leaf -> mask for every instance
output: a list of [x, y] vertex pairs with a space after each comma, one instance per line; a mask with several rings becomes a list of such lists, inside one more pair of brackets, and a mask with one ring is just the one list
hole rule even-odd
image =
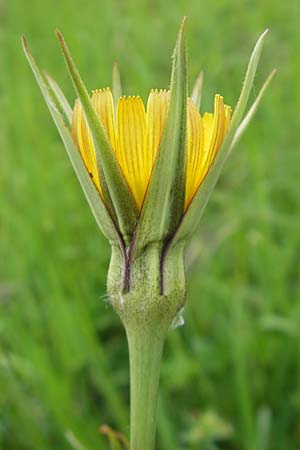
[[185, 34], [186, 20], [184, 17], [178, 36], [173, 56], [173, 63], [171, 81], [170, 103], [160, 145], [149, 183], [137, 228], [133, 250], [133, 255], [137, 254], [144, 246], [151, 242], [161, 242], [174, 231], [178, 224], [184, 209], [186, 166], [186, 145], [187, 101], [186, 62]]
[[266, 30], [260, 37], [257, 42], [252, 53], [249, 61], [245, 79], [229, 128], [228, 132], [214, 162], [202, 184], [200, 186], [186, 212], [175, 234], [172, 242], [172, 246], [177, 244], [178, 242], [190, 239], [198, 223], [214, 187], [219, 177], [222, 168], [232, 148], [232, 145], [239, 125], [245, 110], [253, 84], [259, 61], [264, 41], [268, 30]]
[[195, 82], [192, 92], [191, 98], [199, 111], [201, 105], [201, 101], [203, 85], [203, 71], [201, 70]]
[[112, 201], [112, 206], [118, 219], [119, 227], [124, 238], [128, 243], [136, 226], [138, 214], [138, 209], [134, 199], [125, 179], [105, 132], [91, 101], [90, 97], [77, 69], [61, 33], [57, 30], [57, 35], [72, 80], [83, 109], [93, 140], [99, 173], [103, 173], [102, 182], [106, 182], [103, 190], [104, 200], [109, 206]]
[[22, 40], [25, 53], [31, 68], [41, 90], [52, 117], [65, 145], [68, 154], [79, 181], [94, 215], [97, 223], [105, 236], [112, 242], [117, 242], [121, 243], [121, 238], [114, 223], [103, 202], [87, 171], [77, 147], [73, 140], [70, 132], [66, 126], [60, 113], [57, 109], [51, 97], [47, 86], [40, 71], [37, 66], [29, 49], [25, 37], [23, 37]]

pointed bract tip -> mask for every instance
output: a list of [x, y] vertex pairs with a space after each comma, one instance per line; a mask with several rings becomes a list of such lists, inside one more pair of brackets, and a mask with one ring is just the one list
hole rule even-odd
[[54, 82], [54, 80], [49, 73], [45, 70], [43, 70], [42, 73], [44, 74], [45, 78], [50, 84]]
[[61, 44], [65, 43], [64, 42], [64, 39], [62, 34], [59, 30], [59, 29], [56, 28], [55, 31], [55, 33], [57, 37]]
[[252, 56], [256, 53], [255, 52], [259, 50], [260, 47], [260, 52], [266, 37], [269, 31], [269, 28], [267, 28], [258, 38], [256, 42], [255, 47], [253, 51]]
[[203, 80], [204, 76], [204, 71], [201, 69], [198, 74], [197, 79], [198, 82], [201, 82]]
[[180, 47], [184, 49], [185, 47], [185, 32], [186, 28], [187, 16], [184, 16], [180, 26], [179, 31], [177, 37], [176, 43], [172, 56], [172, 58], [174, 58]]
[[185, 27], [187, 22], [188, 18], [187, 16], [183, 16], [182, 22], [181, 23], [181, 27]]
[[271, 83], [271, 81], [276, 74], [278, 69], [276, 68], [274, 68], [269, 75], [267, 79], [267, 83], [268, 85], [270, 81]]
[[22, 34], [21, 39], [23, 46], [23, 48], [26, 50], [28, 50], [28, 45], [27, 40], [24, 34], [23, 36]]
[[113, 63], [113, 69], [112, 67], [113, 73], [113, 77], [117, 77], [120, 78], [119, 69], [119, 64], [117, 59], [115, 59]]
[[188, 19], [187, 16], [184, 16], [181, 23], [179, 31], [179, 36], [183, 34], [184, 34], [184, 33], [186, 29], [187, 19]]
[[274, 68], [271, 73], [272, 78], [275, 74], [276, 74], [278, 69], [276, 68]]
[[271, 30], [268, 28], [266, 29], [265, 29], [261, 35], [260, 34], [259, 40], [263, 40], [269, 32]]

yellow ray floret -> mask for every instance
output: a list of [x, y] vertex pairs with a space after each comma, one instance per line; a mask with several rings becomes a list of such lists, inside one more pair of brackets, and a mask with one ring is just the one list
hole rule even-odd
[[[161, 138], [167, 114], [169, 99], [169, 91], [152, 90], [149, 96], [146, 109], [140, 96], [120, 97], [115, 113], [112, 92], [108, 89], [94, 91], [92, 95], [92, 103], [106, 132], [107, 136], [125, 177], [139, 208], [141, 208]], [[222, 143], [230, 122], [231, 108], [223, 103], [223, 98], [216, 94], [214, 104], [214, 113], [205, 113], [202, 118], [191, 98], [187, 99], [187, 168], [186, 179], [185, 208], [187, 208], [210, 168]], [[102, 196], [101, 183], [92, 138], [87, 125], [80, 102], [76, 100], [73, 113], [72, 126], [72, 133], [87, 168], [97, 188]]]

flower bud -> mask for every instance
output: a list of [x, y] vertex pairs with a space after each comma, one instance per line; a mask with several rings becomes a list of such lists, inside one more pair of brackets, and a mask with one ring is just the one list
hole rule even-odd
[[108, 88], [94, 91], [89, 95], [71, 55], [61, 34], [56, 32], [78, 97], [72, 110], [57, 84], [47, 75], [46, 80], [39, 70], [28, 48], [25, 37], [23, 43], [25, 52], [66, 148], [72, 163], [98, 224], [112, 245], [112, 256], [108, 277], [108, 290], [112, 304], [125, 323], [157, 322], [166, 327], [185, 302], [184, 250], [196, 227], [225, 161], [251, 119], [265, 90], [273, 75], [268, 78], [254, 103], [243, 118], [257, 68], [266, 32], [259, 38], [250, 59], [243, 88], [231, 120], [231, 108], [224, 103], [222, 95], [215, 96], [213, 113], [199, 114], [202, 85], [202, 74], [198, 77], [190, 99], [187, 90], [187, 69], [185, 39], [186, 19], [184, 18], [178, 36], [173, 56], [170, 90], [151, 90], [146, 107], [139, 96], [123, 97], [118, 69], [115, 64], [113, 75], [113, 92]]

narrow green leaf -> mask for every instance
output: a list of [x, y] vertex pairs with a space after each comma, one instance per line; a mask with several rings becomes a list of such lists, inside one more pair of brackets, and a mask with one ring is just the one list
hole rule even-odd
[[92, 135], [96, 156], [99, 173], [103, 173], [105, 182], [108, 192], [103, 188], [104, 200], [108, 204], [112, 201], [113, 207], [117, 216], [120, 230], [125, 240], [129, 242], [135, 229], [138, 216], [138, 210], [137, 206], [119, 165], [114, 152], [108, 140], [104, 129], [93, 106], [89, 95], [77, 69], [61, 33], [57, 31], [57, 35], [70, 75], [79, 98], [90, 130]]
[[185, 196], [186, 158], [187, 89], [186, 76], [186, 59], [185, 36], [186, 19], [184, 17], [179, 33], [173, 56], [173, 65], [172, 69], [170, 101], [165, 125], [157, 157], [154, 166], [137, 228], [133, 255], [150, 242], [159, 242], [163, 240], [175, 230], [183, 213]]
[[114, 105], [115, 111], [117, 110], [117, 106], [119, 98], [122, 96], [122, 87], [119, 69], [117, 60], [116, 62], [115, 60], [113, 67], [112, 78], [112, 90]]
[[241, 93], [230, 124], [228, 132], [213, 164], [203, 182], [200, 186], [186, 212], [175, 234], [172, 242], [172, 246], [177, 244], [178, 242], [190, 239], [198, 223], [208, 201], [211, 193], [218, 180], [221, 170], [231, 150], [234, 139], [239, 125], [243, 116], [253, 84], [259, 61], [264, 41], [268, 30], [266, 30], [260, 37], [257, 42], [252, 53], [249, 61], [245, 79]]
[[202, 70], [201, 70], [195, 82], [192, 92], [191, 98], [199, 111], [201, 105], [201, 101], [203, 85], [203, 77], [204, 75]]
[[67, 119], [69, 124], [71, 125], [72, 121], [72, 109], [67, 100], [64, 94], [54, 79], [46, 72], [45, 73], [45, 77], [50, 87], [52, 93], [55, 99], [58, 103], [61, 109], [65, 115]]
[[22, 40], [25, 54], [39, 86], [49, 109], [52, 117], [64, 143], [68, 154], [72, 164], [88, 202], [95, 217], [97, 223], [105, 236], [112, 242], [121, 242], [121, 239], [116, 227], [103, 202], [87, 171], [77, 147], [73, 140], [70, 132], [66, 126], [60, 113], [56, 107], [51, 97], [50, 93], [41, 73], [28, 47], [25, 37], [23, 37]]

